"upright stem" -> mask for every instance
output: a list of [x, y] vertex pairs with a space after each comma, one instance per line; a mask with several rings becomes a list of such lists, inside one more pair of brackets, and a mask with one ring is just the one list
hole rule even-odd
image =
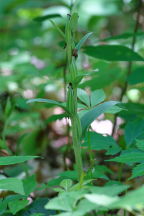
[[75, 84], [75, 80], [77, 76], [76, 58], [73, 55], [73, 50], [75, 46], [74, 43], [73, 34], [71, 24], [71, 17], [74, 15], [72, 14], [73, 15], [68, 16], [68, 20], [66, 26], [66, 33], [65, 31], [66, 37], [66, 53], [68, 69], [68, 72], [70, 76], [68, 87], [67, 96], [67, 107], [69, 112], [69, 116], [71, 120], [72, 128], [72, 138], [74, 151], [76, 164], [78, 176], [79, 182], [81, 178], [83, 173], [82, 159], [81, 154], [81, 148], [80, 144], [81, 140], [81, 125], [79, 117], [77, 113], [77, 85]]
[[[140, 17], [141, 13], [142, 0], [139, 0], [138, 11], [137, 10], [136, 22], [134, 28], [132, 40], [131, 47], [131, 48], [134, 52], [136, 41], [136, 36], [139, 26]], [[128, 61], [127, 71], [126, 80], [120, 96], [119, 101], [122, 101], [125, 94], [127, 90], [128, 86], [128, 84], [127, 79], [130, 74], [131, 74], [132, 68], [132, 64], [133, 64], [131, 60], [129, 63]], [[112, 136], [114, 135], [116, 130], [117, 124], [117, 117], [119, 116], [115, 115], [113, 127], [112, 132]]]

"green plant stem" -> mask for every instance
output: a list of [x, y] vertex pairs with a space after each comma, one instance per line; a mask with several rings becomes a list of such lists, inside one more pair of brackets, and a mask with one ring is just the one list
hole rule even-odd
[[77, 169], [79, 181], [81, 177], [83, 172], [82, 164], [81, 151], [80, 144], [80, 140], [78, 136], [77, 135], [77, 126], [74, 116], [71, 118], [72, 128], [72, 135], [73, 145], [75, 157]]
[[121, 181], [123, 172], [124, 164], [120, 164], [120, 167], [118, 173], [118, 180]]
[[78, 176], [79, 181], [80, 181], [83, 175], [83, 169], [81, 151], [81, 145], [80, 147], [81, 139], [81, 132], [80, 134], [81, 129], [81, 125], [78, 114], [77, 113], [77, 85], [75, 85], [74, 81], [75, 81], [77, 74], [76, 59], [73, 55], [72, 51], [74, 48], [74, 42], [73, 35], [71, 27], [71, 16], [73, 15], [68, 15], [68, 19], [67, 21], [65, 34], [66, 42], [66, 48], [67, 66], [70, 79], [68, 84], [69, 86], [67, 94], [67, 104], [69, 112], [69, 116], [71, 120], [72, 128], [72, 136], [73, 146], [76, 164]]
[[89, 128], [87, 133], [88, 137], [88, 148], [90, 163], [90, 177], [92, 180], [92, 169], [94, 164], [94, 160], [92, 152], [91, 143], [90, 137]]

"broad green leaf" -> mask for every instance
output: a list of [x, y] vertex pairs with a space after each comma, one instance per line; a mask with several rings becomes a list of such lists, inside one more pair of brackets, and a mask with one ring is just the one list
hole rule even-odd
[[104, 103], [99, 105], [94, 108], [93, 108], [87, 112], [87, 113], [82, 116], [81, 121], [83, 134], [84, 134], [86, 130], [97, 117], [103, 113], [104, 113], [111, 107], [119, 103], [120, 102], [114, 101], [107, 101], [109, 102], [104, 102]]
[[38, 214], [44, 216], [51, 216], [56, 214], [55, 211], [51, 210], [46, 210], [44, 206], [45, 206], [46, 203], [48, 203], [48, 198], [39, 198], [35, 200], [23, 211], [22, 216], [30, 216]]
[[49, 187], [58, 186], [60, 183], [64, 178], [62, 177], [58, 177], [60, 178], [54, 178], [51, 180], [49, 180], [46, 186], [47, 187]]
[[77, 91], [78, 98], [86, 105], [89, 107], [90, 105], [90, 96], [86, 93], [87, 92], [82, 89], [78, 88]]
[[46, 20], [54, 18], [61, 17], [61, 15], [59, 14], [48, 14], [50, 15], [41, 16], [34, 18], [34, 21], [41, 22], [45, 21]]
[[9, 165], [23, 163], [23, 162], [37, 158], [39, 157], [37, 156], [7, 156], [5, 157], [0, 157], [0, 165]]
[[144, 163], [140, 164], [139, 164], [134, 167], [132, 171], [132, 176], [128, 179], [132, 179], [137, 177], [144, 176]]
[[128, 185], [111, 185], [109, 186], [105, 186], [101, 187], [95, 186], [90, 187], [90, 191], [95, 194], [100, 194], [111, 196], [115, 196], [127, 190], [129, 187]]
[[91, 46], [85, 47], [84, 52], [88, 55], [92, 57], [109, 61], [144, 61], [144, 59], [138, 54], [129, 48], [124, 46], [118, 45], [101, 45], [99, 46]]
[[26, 195], [29, 195], [32, 191], [33, 193], [36, 188], [37, 184], [36, 180], [36, 176], [35, 175], [31, 175], [33, 176], [30, 176], [24, 179], [23, 182], [24, 190]]
[[95, 106], [100, 103], [104, 101], [106, 97], [106, 96], [103, 90], [101, 89], [97, 90], [96, 90], [91, 93], [90, 101], [91, 99], [91, 105], [92, 107]]
[[113, 197], [103, 194], [86, 194], [85, 197], [87, 199], [91, 202], [101, 206], [105, 206], [106, 207], [115, 202], [120, 199], [117, 197]]
[[107, 161], [113, 161], [123, 163], [127, 163], [127, 164], [131, 163], [135, 163], [144, 162], [144, 153], [142, 152], [129, 152], [125, 153], [122, 153], [121, 155]]
[[137, 139], [143, 134], [144, 134], [144, 120], [138, 119], [137, 119], [133, 121], [129, 121], [126, 125], [125, 130], [125, 140], [127, 144], [127, 146], [129, 146]]
[[126, 195], [122, 197], [111, 205], [110, 204], [109, 208], [113, 208], [118, 209], [116, 208], [121, 208], [129, 210], [135, 209], [135, 210], [137, 209], [142, 210], [144, 206], [144, 195], [143, 197], [144, 191], [144, 186], [143, 186], [138, 189], [127, 193]]
[[8, 178], [4, 179], [1, 179], [0, 182], [0, 189], [5, 190], [12, 191], [16, 193], [24, 195], [25, 193], [24, 191], [23, 184], [22, 180], [21, 180], [17, 178]]
[[15, 200], [10, 202], [9, 201], [8, 206], [9, 208], [11, 213], [14, 215], [18, 212], [23, 209], [28, 205], [29, 201], [27, 200]]
[[92, 71], [94, 72], [89, 74], [89, 80], [87, 80], [84, 82], [80, 84], [80, 88], [84, 88], [86, 87], [91, 88], [91, 90], [99, 89], [103, 89], [104, 87], [108, 87], [109, 85], [113, 83], [117, 80], [121, 79], [121, 78], [123, 75], [123, 71], [118, 66], [116, 63], [109, 63], [105, 61], [99, 60], [95, 65], [94, 63], [93, 68], [94, 70], [96, 69], [97, 71]]
[[46, 204], [45, 208], [48, 209], [60, 210], [65, 211], [72, 211], [75, 207], [77, 201], [83, 196], [85, 192], [81, 190], [77, 191], [67, 192], [64, 192], [60, 194], [56, 197], [52, 199], [47, 203], [49, 204]]
[[105, 150], [107, 151], [107, 155], [112, 154], [112, 155], [118, 153], [120, 150], [119, 146], [117, 144], [113, 138], [114, 137], [108, 136], [104, 136], [100, 134], [93, 132], [89, 132], [85, 138], [84, 141], [85, 142], [81, 145], [85, 147], [89, 147], [90, 144], [91, 150]]
[[128, 82], [130, 85], [134, 85], [139, 83], [143, 83], [144, 81], [144, 67], [140, 66], [142, 67], [139, 67], [135, 69], [134, 70], [129, 76], [128, 78]]
[[143, 117], [144, 119], [144, 111], [143, 113], [144, 108], [144, 104], [137, 103], [133, 103], [129, 102], [130, 103], [125, 103], [124, 106], [128, 111], [123, 110], [123, 111], [119, 113], [119, 116], [126, 120], [128, 122], [136, 120], [138, 118], [142, 119]]
[[106, 113], [115, 114], [123, 110], [129, 111], [127, 109], [120, 107], [116, 105], [117, 106], [114, 106], [107, 110]]
[[105, 206], [106, 208], [111, 209], [118, 209], [120, 208], [130, 210], [128, 211], [135, 210], [142, 210], [144, 205], [144, 195], [143, 197], [144, 192], [144, 188], [143, 186], [138, 189], [134, 191], [130, 192], [129, 192], [124, 196], [120, 197], [107, 195], [105, 194], [87, 194], [85, 195], [86, 199], [87, 199], [93, 203], [95, 203], [97, 209], [97, 205]]
[[[92, 212], [90, 211], [95, 210], [95, 204], [94, 206], [92, 202], [91, 204], [88, 200], [85, 199], [81, 199], [83, 200], [80, 200], [78, 204], [74, 210], [73, 211], [71, 215], [72, 216], [82, 216], [87, 215], [85, 214], [90, 212]], [[88, 215], [89, 215], [88, 213], [87, 216]]]
[[76, 50], [80, 50], [83, 45], [88, 38], [94, 33], [91, 32], [89, 33], [87, 33], [79, 42], [76, 46], [75, 48]]
[[68, 178], [72, 180], [77, 180], [78, 178], [77, 172], [75, 171], [65, 171], [59, 174], [59, 176], [63, 177], [68, 179]]

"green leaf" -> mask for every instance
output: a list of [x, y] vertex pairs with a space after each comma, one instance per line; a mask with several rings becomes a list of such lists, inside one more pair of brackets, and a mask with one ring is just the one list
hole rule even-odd
[[57, 120], [60, 120], [69, 116], [65, 113], [63, 113], [61, 114], [53, 115], [49, 117], [49, 118], [45, 120], [45, 123], [49, 123], [53, 122]]
[[92, 193], [93, 194], [87, 194], [85, 195], [86, 199], [87, 199], [91, 202], [96, 204], [96, 209], [101, 209], [101, 206], [108, 207], [112, 204], [116, 202], [118, 200], [119, 202], [119, 197], [115, 196], [117, 195], [124, 191], [128, 189], [129, 186], [125, 185], [110, 185], [112, 186], [96, 187], [91, 187], [90, 189]]
[[111, 185], [109, 186], [105, 186], [101, 187], [95, 186], [90, 187], [90, 191], [93, 193], [97, 194], [101, 194], [111, 196], [115, 196], [121, 193], [129, 188], [129, 186], [127, 185]]
[[90, 105], [90, 97], [87, 93], [87, 92], [82, 89], [78, 88], [77, 91], [78, 98], [86, 105], [89, 107]]
[[119, 66], [115, 63], [109, 63], [105, 61], [99, 60], [95, 65], [94, 63], [93, 69], [97, 68], [95, 69], [97, 69], [96, 73], [94, 70], [92, 74], [90, 72], [89, 76], [89, 80], [87, 80], [84, 82], [80, 84], [80, 88], [85, 88], [87, 87], [92, 89], [90, 90], [101, 89], [105, 87], [109, 87], [108, 86], [113, 83], [117, 80], [121, 79], [122, 75], [123, 77], [123, 72]]
[[61, 17], [61, 15], [59, 14], [50, 14], [48, 15], [43, 16], [39, 16], [33, 19], [35, 20], [33, 21], [42, 22], [46, 20], [54, 18]]
[[95, 106], [100, 103], [104, 101], [106, 97], [106, 96], [103, 90], [101, 89], [97, 90], [96, 90], [91, 93], [90, 101], [91, 99], [91, 105], [92, 107]]
[[111, 205], [108, 207], [111, 208], [116, 209], [121, 208], [129, 210], [135, 209], [140, 210], [144, 209], [143, 208], [144, 198], [143, 193], [144, 195], [144, 186], [143, 186], [138, 189], [131, 192], [129, 192], [124, 196], [115, 202]]
[[3, 199], [0, 199], [0, 215], [4, 215], [5, 210], [6, 212], [7, 206], [7, 205]]
[[134, 167], [132, 171], [132, 176], [128, 179], [132, 179], [137, 177], [144, 176], [144, 163], [140, 164], [139, 164]]
[[1, 179], [0, 182], [0, 189], [5, 190], [12, 191], [16, 193], [24, 195], [25, 194], [24, 191], [23, 184], [22, 180], [21, 180], [17, 178], [8, 178], [4, 179]]
[[78, 191], [66, 192], [61, 193], [56, 197], [52, 199], [47, 203], [49, 204], [46, 204], [45, 208], [48, 209], [60, 210], [65, 211], [72, 211], [75, 207], [77, 201], [83, 196], [85, 192], [81, 190]]
[[[87, 213], [92, 212], [90, 211], [95, 210], [95, 205], [94, 204], [89, 202], [88, 200], [84, 199], [82, 199], [82, 201], [81, 199], [75, 209], [73, 209], [73, 211], [71, 215], [69, 216], [82, 216], [86, 215], [86, 212]], [[89, 215], [91, 214], [87, 214], [88, 215]]]
[[65, 179], [61, 181], [60, 186], [66, 190], [64, 191], [68, 191], [71, 187], [73, 183], [71, 179]]
[[59, 176], [66, 178], [70, 178], [72, 180], [77, 180], [78, 178], [77, 172], [75, 171], [65, 171], [59, 174]]
[[95, 179], [100, 178], [108, 180], [109, 179], [106, 174], [109, 173], [109, 174], [113, 174], [113, 173], [110, 169], [103, 165], [97, 165], [93, 168], [92, 173], [92, 178]]
[[75, 48], [76, 50], [80, 50], [83, 45], [88, 38], [94, 33], [91, 32], [89, 33], [87, 33], [79, 42], [76, 46]]
[[120, 107], [116, 105], [117, 106], [114, 106], [107, 110], [106, 113], [115, 114], [123, 110], [129, 111], [127, 109]]
[[47, 99], [38, 98], [34, 99], [31, 99], [26, 102], [28, 103], [41, 102], [39, 103], [43, 102], [41, 103], [46, 103], [54, 105], [61, 107], [66, 110], [66, 107], [62, 104], [64, 103], [53, 100]]
[[139, 83], [143, 83], [144, 81], [144, 67], [140, 66], [142, 67], [139, 67], [135, 69], [134, 70], [129, 76], [128, 78], [128, 82], [130, 85], [134, 85]]
[[82, 116], [81, 121], [83, 134], [84, 134], [86, 130], [97, 117], [108, 110], [111, 107], [119, 103], [120, 102], [114, 101], [107, 101], [109, 102], [104, 102], [104, 103], [99, 105], [94, 108], [93, 108], [85, 114]]
[[55, 211], [51, 210], [46, 210], [44, 207], [47, 202], [48, 202], [48, 198], [39, 198], [35, 200], [23, 211], [22, 216], [30, 216], [38, 214], [44, 216], [48, 216], [55, 215]]
[[87, 147], [89, 147], [89, 143], [90, 141], [91, 150], [105, 150], [107, 151], [107, 155], [111, 154], [112, 155], [118, 153], [120, 150], [119, 146], [117, 144], [113, 138], [114, 137], [108, 136], [104, 136], [100, 134], [93, 132], [89, 132], [84, 140], [84, 144], [83, 142], [82, 146]]
[[0, 157], [0, 165], [9, 165], [23, 163], [23, 162], [37, 158], [39, 157], [37, 156], [7, 156], [5, 157]]
[[[132, 33], [126, 32], [128, 33], [125, 33], [117, 35], [110, 37], [105, 38], [99, 41], [107, 41], [116, 40], [127, 39], [133, 37], [134, 34]], [[143, 36], [144, 34], [143, 32], [140, 32], [136, 33], [136, 36]]]
[[144, 120], [138, 119], [137, 119], [133, 121], [129, 121], [126, 125], [125, 130], [125, 140], [127, 144], [127, 146], [130, 146], [135, 140], [135, 139], [140, 137], [144, 132]]
[[33, 193], [36, 188], [37, 184], [36, 180], [36, 176], [35, 175], [31, 175], [33, 176], [30, 176], [24, 179], [23, 182], [24, 190], [26, 195], [29, 195], [32, 191]]
[[9, 201], [8, 206], [9, 208], [11, 213], [15, 215], [16, 213], [23, 209], [28, 205], [29, 201], [27, 200], [15, 200], [10, 202]]
[[139, 150], [144, 151], [144, 140], [136, 140], [136, 145]]
[[84, 52], [88, 55], [92, 57], [109, 61], [144, 61], [144, 59], [138, 54], [132, 50], [130, 48], [118, 45], [101, 45], [99, 46], [91, 46], [85, 47]]
[[85, 197], [87, 199], [91, 202], [96, 204], [97, 205], [106, 207], [118, 200], [118, 197], [113, 197], [103, 194], [86, 194]]
[[109, 160], [107, 161], [113, 161], [123, 163], [128, 163], [126, 164], [132, 163], [136, 163], [143, 162], [144, 160], [144, 153], [142, 152], [125, 152], [127, 153], [123, 153], [119, 156]]

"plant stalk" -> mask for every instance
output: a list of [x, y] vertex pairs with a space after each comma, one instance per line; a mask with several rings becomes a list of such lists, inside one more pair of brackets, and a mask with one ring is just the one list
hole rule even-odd
[[79, 182], [81, 178], [83, 173], [83, 169], [81, 151], [81, 145], [80, 147], [81, 139], [81, 125], [79, 117], [77, 113], [77, 85], [75, 84], [75, 80], [77, 76], [76, 58], [73, 55], [73, 50], [75, 46], [74, 41], [74, 40], [71, 23], [71, 17], [74, 15], [72, 14], [73, 15], [68, 15], [68, 19], [67, 21], [65, 34], [66, 42], [66, 51], [67, 63], [68, 73], [70, 78], [69, 79], [67, 95], [67, 107], [69, 112], [69, 116], [71, 120], [72, 128], [72, 139], [74, 152], [77, 170]]

